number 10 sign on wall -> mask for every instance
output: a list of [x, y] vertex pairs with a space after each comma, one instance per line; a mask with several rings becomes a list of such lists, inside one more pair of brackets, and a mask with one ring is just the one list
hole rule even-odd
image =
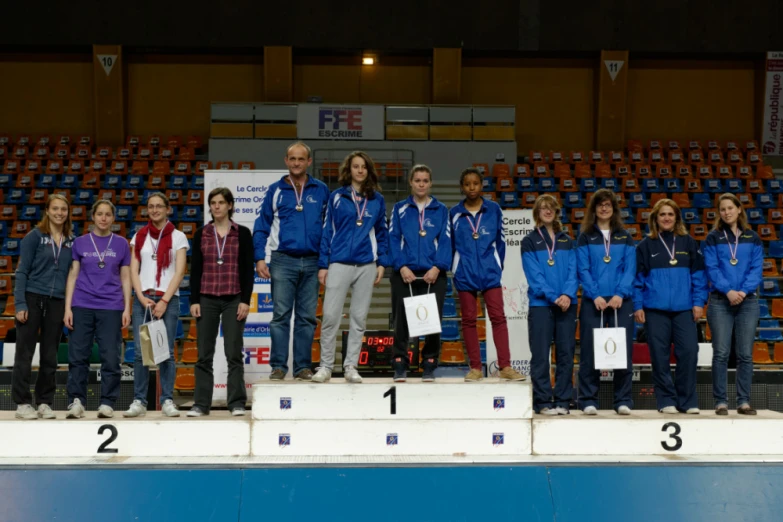
[[[206, 170], [205, 175], [204, 221], [206, 225], [210, 220], [208, 196], [210, 191], [218, 187], [226, 187], [230, 189], [235, 198], [233, 221], [249, 228], [252, 232], [256, 218], [269, 186], [288, 172], [284, 170]], [[269, 333], [269, 324], [272, 318], [271, 311], [261, 312], [257, 310], [271, 310], [270, 302], [271, 288], [269, 280], [263, 279], [256, 276], [251, 303], [251, 309], [247, 319], [243, 340], [244, 346], [244, 373], [246, 386], [248, 390], [252, 384], [266, 378], [271, 371], [269, 364], [271, 341]], [[214, 378], [213, 401], [216, 405], [225, 404], [227, 392], [226, 387], [228, 370], [224, 352], [224, 341], [221, 333], [217, 340], [214, 361]], [[264, 306], [259, 306], [258, 296], [263, 294]]]

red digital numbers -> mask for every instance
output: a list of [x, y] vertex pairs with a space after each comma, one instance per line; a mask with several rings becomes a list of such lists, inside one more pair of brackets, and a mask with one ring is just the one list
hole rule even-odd
[[365, 365], [368, 363], [369, 353], [366, 351], [362, 351], [360, 352], [359, 363], [361, 365]]

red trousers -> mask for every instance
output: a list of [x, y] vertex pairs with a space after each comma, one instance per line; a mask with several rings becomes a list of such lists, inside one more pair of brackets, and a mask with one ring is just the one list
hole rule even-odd
[[[500, 369], [510, 366], [510, 356], [507, 324], [504, 309], [502, 288], [498, 287], [482, 292], [492, 326], [492, 334], [498, 357], [498, 365]], [[478, 293], [474, 291], [458, 291], [462, 317], [462, 330], [471, 369], [481, 369], [481, 361], [478, 334], [476, 327], [477, 313], [476, 302]]]

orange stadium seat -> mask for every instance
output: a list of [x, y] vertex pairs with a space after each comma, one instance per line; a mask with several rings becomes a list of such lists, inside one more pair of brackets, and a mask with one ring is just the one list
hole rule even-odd
[[605, 159], [606, 159], [605, 155], [603, 151], [596, 151], [594, 150], [589, 152], [589, 164], [596, 164], [605, 163]]
[[673, 172], [671, 166], [667, 164], [663, 163], [655, 164], [655, 173], [656, 177], [661, 178], [667, 178], [673, 176]]
[[139, 146], [142, 142], [142, 137], [139, 135], [129, 135], [126, 140], [126, 148], [131, 149], [135, 149], [139, 147]]
[[673, 165], [678, 164], [684, 163], [685, 159], [684, 154], [681, 150], [677, 149], [675, 150], [670, 150], [667, 155], [667, 159], [668, 163]]
[[659, 201], [665, 199], [668, 197], [666, 193], [655, 192], [657, 193], [650, 193], [650, 199], [649, 203], [652, 207], [653, 206]]
[[702, 193], [702, 184], [700, 179], [696, 178], [686, 178], [683, 182], [683, 187], [686, 192], [691, 193]]
[[735, 165], [739, 165], [744, 163], [744, 159], [740, 150], [730, 150], [727, 154], [726, 159], [728, 164]]
[[147, 178], [146, 185], [147, 189], [155, 190], [159, 191], [165, 189], [165, 179], [163, 175], [156, 173], [151, 175]]
[[190, 190], [187, 194], [187, 200], [184, 204], [191, 205], [202, 205], [204, 201], [204, 190]]
[[114, 161], [111, 165], [111, 173], [116, 174], [123, 175], [128, 173], [128, 166], [127, 162], [123, 161]]
[[201, 137], [192, 135], [193, 136], [188, 136], [187, 141], [187, 146], [197, 152], [203, 147], [203, 141]]
[[166, 146], [173, 149], [178, 149], [182, 146], [183, 142], [182, 137], [177, 135], [173, 135], [168, 137], [165, 141]]
[[193, 390], [195, 389], [195, 375], [193, 367], [182, 367], [177, 369], [175, 379], [175, 389], [184, 391]]
[[12, 225], [9, 236], [13, 238], [23, 238], [31, 231], [32, 227], [32, 223], [29, 221], [15, 221]]
[[571, 151], [569, 155], [569, 163], [574, 164], [582, 163], [586, 160], [585, 159], [583, 151]]
[[215, 168], [219, 170], [233, 170], [233, 162], [229, 161], [218, 161]]
[[86, 221], [88, 212], [86, 205], [76, 205], [71, 207], [71, 217], [73, 221]]
[[637, 178], [648, 178], [652, 176], [652, 170], [650, 166], [646, 164], [636, 164], [635, 166], [634, 173]]
[[502, 177], [511, 177], [510, 169], [509, 165], [505, 163], [497, 162], [492, 165], [492, 176], [497, 178]]
[[180, 147], [178, 154], [175, 158], [184, 161], [195, 161], [196, 155], [193, 149], [189, 147]]
[[[621, 178], [631, 176], [631, 169], [629, 165], [625, 164], [618, 164], [613, 166], [614, 168], [614, 172], [616, 176]], [[598, 164], [596, 167], [596, 174], [599, 170]], [[638, 164], [633, 164], [636, 165]]]
[[549, 162], [553, 164], [560, 163], [566, 160], [562, 151], [554, 151], [550, 150], [549, 157]]
[[717, 178], [729, 179], [734, 177], [734, 170], [732, 166], [723, 164], [717, 166]]
[[591, 169], [589, 164], [585, 163], [579, 163], [574, 165], [574, 170], [573, 177], [579, 179], [592, 177]]
[[30, 199], [28, 200], [28, 204], [37, 205], [43, 205], [48, 201], [49, 191], [46, 189], [33, 189], [30, 194]]
[[161, 141], [160, 136], [156, 134], [149, 136], [148, 142], [148, 146], [151, 148], [156, 149], [160, 147]]
[[[606, 164], [600, 163], [602, 164], [595, 164], [595, 168], [594, 177], [599, 178], [612, 178], [612, 165]], [[619, 168], [623, 165], [627, 169], [627, 165], [623, 163], [618, 163], [614, 165], [615, 168]]]
[[625, 155], [623, 151], [610, 151], [609, 156], [609, 162], [612, 164], [622, 164], [626, 163], [626, 159]]
[[133, 149], [125, 147], [123, 148], [119, 148], [116, 153], [116, 159], [128, 161], [133, 157]]
[[767, 215], [767, 222], [771, 224], [783, 224], [783, 211], [779, 208], [774, 209], [769, 209]]
[[465, 363], [466, 361], [462, 343], [460, 342], [456, 342], [444, 341], [442, 344], [440, 358], [440, 362], [445, 363]]
[[100, 174], [104, 174], [106, 171], [106, 167], [107, 163], [101, 159], [97, 159], [90, 162], [90, 172]]
[[775, 342], [773, 346], [773, 362], [778, 363], [783, 363], [783, 343], [779, 342]]
[[528, 156], [528, 162], [532, 164], [539, 163], [544, 163], [546, 160], [542, 151], [530, 150]]
[[239, 161], [237, 167], [238, 170], [254, 170], [255, 168], [255, 163], [251, 161]]
[[472, 167], [476, 169], [484, 176], [490, 176], [489, 164], [485, 163], [474, 163], [473, 162]]
[[714, 177], [714, 169], [712, 165], [700, 165], [696, 172], [697, 177], [701, 179], [710, 179]]
[[756, 178], [761, 179], [774, 179], [773, 169], [771, 165], [761, 165], [757, 167], [756, 174]]
[[176, 161], [174, 169], [175, 174], [180, 175], [191, 175], [191, 167], [189, 161]]
[[534, 192], [524, 192], [520, 198], [521, 202], [521, 206], [525, 208], [532, 208], [535, 203], [535, 201], [538, 197], [540, 193]]
[[767, 224], [759, 225], [757, 230], [758, 234], [762, 240], [767, 241], [774, 241], [778, 240], [778, 236], [775, 227]]
[[[188, 341], [184, 341], [182, 345], [182, 350], [181, 363], [194, 364], [198, 361], [198, 350], [196, 341], [192, 340]], [[195, 320], [191, 322], [195, 325]]]
[[7, 299], [5, 307], [2, 313], [3, 316], [11, 317], [15, 316], [16, 312], [15, 305], [15, 300], [11, 298]]
[[776, 259], [772, 258], [766, 258], [763, 262], [763, 275], [770, 277], [775, 277], [779, 275], [779, 273]]
[[195, 165], [196, 173], [199, 174], [203, 174], [205, 170], [211, 170], [213, 167], [212, 162], [208, 161], [198, 161]]
[[646, 161], [644, 153], [642, 150], [629, 150], [629, 161], [631, 164], [642, 163]]
[[116, 205], [117, 204], [116, 195], [116, 191], [113, 189], [101, 189], [97, 192], [96, 197], [98, 199], [104, 199], [110, 201]]
[[769, 347], [768, 343], [764, 342], [755, 342], [753, 346], [753, 364], [770, 364], [773, 362], [770, 358], [769, 353]]
[[690, 235], [695, 239], [699, 241], [705, 240], [708, 234], [708, 226], [705, 224], [691, 224], [690, 227]]
[[137, 189], [121, 189], [120, 196], [119, 205], [137, 205], [139, 202], [139, 195]]
[[682, 178], [689, 178], [693, 176], [693, 170], [691, 165], [681, 164], [676, 167], [675, 172], [675, 176]]
[[564, 178], [571, 177], [571, 170], [569, 164], [561, 163], [556, 163], [554, 169], [554, 176], [557, 178]]
[[[63, 163], [59, 160], [53, 160], [47, 162], [46, 169], [46, 173], [49, 174], [58, 175], [62, 173], [63, 169]], [[78, 161], [74, 161], [70, 163], [81, 163]]]
[[550, 177], [551, 176], [549, 165], [546, 163], [538, 162], [533, 164], [533, 173], [534, 177]]
[[18, 161], [14, 160], [7, 160], [3, 166], [3, 173], [14, 174], [19, 172], [20, 167]]
[[[0, 276], [0, 295], [7, 295], [12, 293], [13, 286], [11, 276], [7, 275], [2, 275], [4, 276]], [[14, 301], [11, 298], [10, 301]]]
[[0, 256], [0, 273], [12, 273], [13, 269], [12, 256]]
[[704, 155], [701, 149], [695, 149], [688, 152], [688, 163], [692, 165], [701, 165], [704, 161]]
[[514, 175], [517, 177], [530, 177], [531, 173], [529, 165], [525, 164], [518, 164], [520, 163], [514, 165]]
[[644, 149], [643, 143], [639, 140], [633, 139], [629, 139], [627, 142], [626, 147], [629, 152], [642, 152]]
[[176, 158], [176, 152], [173, 148], [166, 146], [159, 149], [158, 155], [159, 161], [163, 161], [170, 162]]
[[165, 192], [166, 197], [168, 198], [171, 205], [175, 206], [183, 204], [183, 194], [182, 190], [178, 189], [170, 189]]
[[135, 216], [135, 220], [138, 221], [146, 221], [149, 219], [148, 210], [146, 206], [141, 206], [141, 205], [136, 208]]
[[153, 168], [153, 172], [157, 175], [162, 176], [168, 176], [171, 172], [171, 164], [167, 161], [163, 161], [159, 160], [154, 162]]
[[17, 218], [17, 209], [16, 205], [3, 205], [0, 209], [0, 220], [7, 221], [15, 221]]
[[189, 238], [189, 239], [193, 237], [197, 228], [197, 224], [188, 222], [179, 222], [178, 228], [185, 236]]
[[586, 208], [572, 208], [570, 214], [570, 223], [576, 223], [581, 224], [584, 220], [586, 212]]
[[131, 173], [134, 174], [144, 175], [145, 176], [149, 174], [149, 161], [143, 161], [137, 160], [132, 162]]
[[140, 160], [145, 161], [150, 161], [154, 160], [154, 155], [155, 155], [153, 147], [149, 146], [145, 146], [139, 147], [136, 157]]
[[514, 179], [509, 176], [506, 176], [497, 178], [496, 183], [496, 190], [500, 192], [515, 192], [515, 186]]
[[637, 223], [647, 223], [652, 209], [650, 208], [640, 208], [636, 210], [636, 219]]
[[32, 173], [26, 172], [25, 173], [19, 174], [15, 186], [18, 188], [29, 188], [33, 186], [34, 182], [34, 176]]

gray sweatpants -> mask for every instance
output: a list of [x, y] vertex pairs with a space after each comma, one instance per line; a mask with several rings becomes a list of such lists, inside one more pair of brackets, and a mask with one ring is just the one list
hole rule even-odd
[[346, 356], [343, 362], [343, 368], [350, 366], [357, 367], [361, 348], [361, 343], [365, 330], [367, 317], [372, 297], [374, 281], [376, 276], [376, 263], [371, 263], [357, 266], [337, 263], [333, 263], [329, 265], [323, 305], [323, 314], [321, 336], [321, 359], [320, 366], [332, 370], [334, 365], [336, 343], [336, 339], [341, 320], [344, 303], [349, 289], [352, 293], [350, 308], [350, 323]]

